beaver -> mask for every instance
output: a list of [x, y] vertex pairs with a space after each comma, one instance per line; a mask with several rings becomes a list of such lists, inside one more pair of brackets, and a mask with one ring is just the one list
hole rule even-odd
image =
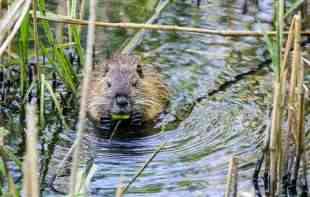
[[117, 116], [127, 116], [128, 118], [125, 122], [131, 127], [139, 128], [146, 122], [153, 122], [160, 113], [163, 112], [168, 102], [169, 92], [167, 85], [163, 81], [160, 73], [154, 66], [147, 64], [142, 64], [141, 58], [135, 55], [122, 54], [118, 54], [100, 64], [94, 68], [91, 74], [91, 77], [88, 94], [87, 113], [90, 120], [95, 123], [96, 126], [103, 130], [111, 131], [116, 122], [112, 117]]

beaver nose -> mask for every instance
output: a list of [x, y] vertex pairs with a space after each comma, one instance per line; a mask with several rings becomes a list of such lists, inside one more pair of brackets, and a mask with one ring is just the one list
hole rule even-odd
[[120, 108], [124, 108], [128, 106], [129, 102], [127, 97], [125, 96], [116, 96], [116, 103]]

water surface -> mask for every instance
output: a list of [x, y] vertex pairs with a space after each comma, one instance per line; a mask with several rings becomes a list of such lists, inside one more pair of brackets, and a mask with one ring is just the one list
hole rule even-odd
[[[224, 192], [229, 161], [233, 155], [239, 157], [239, 191], [252, 192], [251, 178], [267, 117], [267, 111], [271, 102], [271, 85], [272, 77], [268, 68], [261, 69], [239, 80], [235, 80], [237, 76], [256, 69], [258, 64], [266, 59], [264, 41], [251, 37], [228, 37], [180, 32], [162, 32], [156, 31], [147, 33], [142, 44], [133, 52], [144, 57], [145, 61], [151, 62], [159, 66], [163, 75], [171, 90], [172, 96], [167, 112], [157, 126], [165, 129], [161, 132], [154, 133], [143, 137], [122, 139], [116, 138], [111, 141], [95, 135], [90, 128], [84, 141], [87, 152], [83, 161], [87, 160], [92, 157], [97, 169], [90, 185], [90, 193], [94, 196], [114, 196], [116, 187], [121, 183], [127, 183], [161, 143], [168, 142], [165, 147], [132, 186], [125, 196], [223, 196]], [[157, 23], [161, 24], [187, 26], [223, 30], [262, 30], [270, 28], [272, 17], [272, 0], [259, 0], [259, 8], [250, 1], [247, 13], [243, 13], [243, 0], [218, 1], [214, 0], [202, 1], [201, 7], [197, 8], [190, 0], [179, 0], [171, 2], [161, 15]], [[143, 22], [151, 15], [152, 11], [146, 1], [117, 1], [107, 0], [97, 3], [98, 20]], [[107, 29], [97, 28], [96, 57], [98, 61], [116, 49], [120, 47], [127, 37], [132, 36], [134, 32], [130, 30]], [[57, 144], [50, 166], [50, 172], [59, 163], [74, 139], [74, 130], [62, 134], [60, 140]], [[222, 90], [217, 89], [229, 81], [236, 81]], [[54, 196], [59, 194], [47, 189], [46, 196]], [[208, 97], [200, 102], [196, 103], [196, 99], [202, 96]], [[57, 185], [62, 185], [66, 182], [60, 178]], [[211, 96], [206, 96], [212, 91], [216, 92]]]

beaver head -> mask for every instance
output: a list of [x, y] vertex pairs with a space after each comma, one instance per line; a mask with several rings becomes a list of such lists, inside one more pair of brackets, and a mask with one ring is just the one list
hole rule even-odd
[[142, 65], [139, 57], [130, 55], [117, 55], [103, 62], [99, 67], [94, 69], [91, 82], [90, 81], [88, 104], [88, 113], [92, 119], [100, 123], [100, 128], [107, 130], [111, 130], [111, 128], [115, 122], [112, 117], [128, 116], [128, 119], [124, 122], [129, 122], [131, 126], [141, 126], [142, 122], [152, 120], [163, 110], [168, 99], [168, 90], [165, 84], [161, 80], [160, 74], [152, 66]]
[[104, 73], [103, 78], [105, 82], [104, 86], [105, 92], [103, 100], [106, 102], [105, 110], [112, 115], [132, 115], [132, 113], [141, 110], [141, 106], [139, 104], [139, 99], [142, 95], [141, 86], [141, 80], [143, 79], [143, 75], [142, 66], [138, 63], [140, 62], [138, 58], [134, 56], [122, 56], [118, 57], [114, 57], [110, 60], [105, 63], [104, 68]]
[[144, 97], [142, 87], [143, 89], [142, 81], [144, 77], [142, 67], [140, 64], [140, 60], [137, 56], [120, 55], [118, 56], [114, 56], [110, 59], [106, 61], [101, 65], [101, 69], [98, 71], [96, 71], [96, 81], [91, 85], [90, 89], [95, 88], [97, 92], [93, 92], [92, 96], [97, 98], [90, 98], [96, 102], [94, 102], [101, 117], [100, 118], [102, 125], [111, 126], [111, 118], [114, 116], [128, 116], [132, 125], [138, 126], [142, 123], [143, 103], [143, 99]]

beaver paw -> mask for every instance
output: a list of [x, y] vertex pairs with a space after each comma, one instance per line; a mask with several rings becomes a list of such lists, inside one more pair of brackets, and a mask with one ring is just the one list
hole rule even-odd
[[101, 117], [100, 122], [100, 129], [104, 130], [102, 131], [106, 131], [108, 132], [112, 130], [112, 121], [111, 117], [105, 116], [103, 117]]
[[131, 126], [136, 127], [140, 127], [142, 124], [142, 113], [136, 112], [132, 114], [131, 122]]

